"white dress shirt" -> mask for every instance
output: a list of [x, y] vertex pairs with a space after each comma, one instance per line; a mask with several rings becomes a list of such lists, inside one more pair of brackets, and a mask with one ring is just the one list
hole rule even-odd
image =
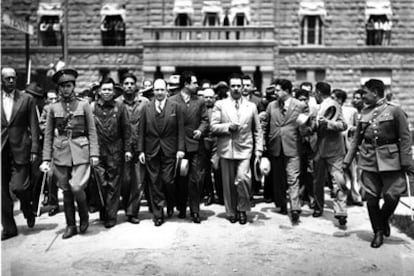
[[12, 93], [7, 93], [3, 91], [2, 92], [3, 107], [5, 114], [7, 122], [8, 120], [9, 122], [11, 117], [14, 101], [14, 97], [15, 91], [11, 92]]

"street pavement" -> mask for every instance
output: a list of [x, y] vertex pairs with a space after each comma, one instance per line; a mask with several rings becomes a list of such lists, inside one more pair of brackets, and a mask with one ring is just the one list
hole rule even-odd
[[19, 233], [17, 237], [2, 242], [2, 275], [170, 275], [407, 275], [414, 276], [414, 241], [392, 225], [391, 236], [380, 249], [373, 249], [369, 246], [373, 235], [365, 207], [350, 207], [347, 227], [341, 229], [333, 217], [332, 202], [327, 195], [327, 206], [322, 218], [313, 218], [311, 209], [305, 205], [298, 225], [292, 226], [289, 217], [278, 213], [272, 203], [258, 202], [248, 215], [248, 225], [232, 224], [226, 219], [223, 205], [202, 206], [201, 216], [203, 220], [201, 224], [192, 224], [188, 211], [186, 220], [177, 218], [177, 212], [160, 227], [155, 227], [146, 206], [142, 207], [140, 214], [141, 224], [134, 225], [127, 222], [122, 210], [118, 214], [118, 223], [113, 229], [106, 229], [98, 218], [98, 212], [90, 215], [90, 226], [87, 233], [65, 240], [61, 238], [65, 225], [64, 212], [50, 218], [46, 211], [38, 218], [34, 229], [29, 229], [16, 203], [15, 210]]

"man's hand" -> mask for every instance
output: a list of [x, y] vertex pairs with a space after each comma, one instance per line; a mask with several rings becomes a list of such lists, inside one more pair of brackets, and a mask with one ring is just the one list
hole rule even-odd
[[318, 122], [320, 129], [327, 129], [328, 124], [328, 120], [324, 118], [320, 118]]
[[132, 159], [132, 153], [130, 152], [125, 152], [125, 160], [126, 162], [130, 162]]
[[260, 160], [260, 159], [262, 156], [262, 152], [260, 151], [256, 151], [255, 153], [255, 157]]
[[30, 162], [32, 163], [36, 162], [38, 158], [38, 154], [34, 153], [32, 153], [30, 157]]
[[238, 130], [240, 126], [240, 124], [236, 123], [231, 123], [229, 126], [229, 130], [230, 132], [234, 132]]
[[92, 167], [94, 167], [98, 165], [99, 163], [99, 158], [97, 157], [91, 157], [90, 159], [90, 163]]
[[401, 165], [401, 171], [405, 173], [410, 172], [410, 170], [411, 166], [409, 165]]
[[176, 155], [176, 158], [179, 159], [183, 159], [185, 155], [186, 154], [182, 151], [178, 151]]
[[193, 139], [198, 140], [200, 139], [201, 135], [202, 134], [200, 130], [194, 130], [193, 133]]
[[349, 163], [343, 162], [342, 164], [342, 168], [345, 172], [346, 169], [347, 171], [350, 165]]
[[140, 163], [143, 164], [145, 164], [146, 160], [145, 159], [145, 154], [146, 153], [142, 152], [140, 153], [138, 158]]

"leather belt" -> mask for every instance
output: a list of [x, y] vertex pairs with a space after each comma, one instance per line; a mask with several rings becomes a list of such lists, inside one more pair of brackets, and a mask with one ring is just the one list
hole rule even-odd
[[69, 138], [76, 138], [87, 135], [82, 131], [74, 131], [68, 130], [66, 131], [58, 131], [58, 134], [61, 136], [67, 136]]
[[364, 138], [364, 143], [370, 144], [374, 145], [379, 146], [390, 144], [395, 144], [399, 142], [399, 140], [397, 139], [376, 139]]

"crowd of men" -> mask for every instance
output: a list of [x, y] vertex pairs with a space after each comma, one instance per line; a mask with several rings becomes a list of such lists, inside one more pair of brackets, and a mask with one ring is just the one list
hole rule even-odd
[[[411, 164], [411, 139], [406, 115], [400, 107], [386, 100], [383, 81], [372, 79], [353, 93], [352, 106], [346, 105], [347, 93], [340, 89], [334, 89], [326, 82], [316, 83], [314, 92], [312, 83], [304, 82], [296, 89], [288, 79], [274, 79], [263, 97], [249, 76], [231, 74], [227, 80], [214, 85], [204, 80], [199, 88], [197, 77], [191, 72], [184, 72], [169, 79], [144, 80], [142, 89], [138, 88], [137, 78], [131, 73], [124, 74], [119, 85], [107, 77], [80, 95], [75, 93], [77, 71], [65, 67], [54, 74], [53, 79], [57, 86], [57, 91], [49, 91], [45, 97], [40, 88], [34, 84], [21, 91], [16, 90], [16, 71], [11, 68], [2, 68], [2, 84], [2, 240], [17, 236], [17, 229], [13, 214], [13, 194], [19, 199], [22, 212], [30, 228], [35, 226], [35, 212], [40, 206], [39, 195], [47, 181], [47, 204], [51, 205], [49, 216], [59, 213], [57, 187], [62, 189], [66, 226], [63, 239], [88, 231], [90, 211], [98, 211], [104, 226], [110, 228], [116, 225], [119, 209], [124, 210], [129, 223], [138, 224], [141, 199], [146, 198], [155, 226], [160, 226], [178, 210], [178, 218], [185, 219], [189, 206], [191, 221], [201, 224], [200, 205], [204, 198], [206, 205], [214, 203], [224, 204], [229, 222], [244, 224], [248, 223], [248, 213], [254, 204], [253, 195], [262, 194], [265, 202], [274, 202], [278, 212], [290, 216], [293, 225], [299, 224], [303, 204], [309, 204], [315, 218], [323, 215], [325, 204], [325, 186], [330, 187], [335, 219], [341, 228], [347, 224], [347, 204], [362, 206], [362, 199], [366, 200], [374, 235], [371, 246], [377, 248], [390, 233], [389, 219], [406, 187], [405, 179]], [[81, 223], [77, 229], [75, 202]], [[380, 207], [379, 199], [384, 198], [384, 204]]]

